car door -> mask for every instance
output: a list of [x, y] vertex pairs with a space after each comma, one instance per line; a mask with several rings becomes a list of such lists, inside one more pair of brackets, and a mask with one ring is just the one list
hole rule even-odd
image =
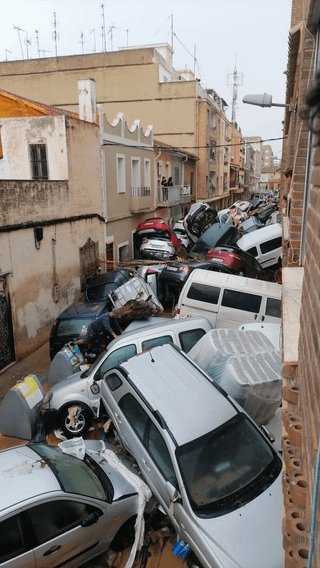
[[20, 512], [5, 519], [0, 522], [0, 564], [2, 568], [36, 568], [35, 557], [33, 550], [33, 543], [28, 532], [28, 524], [23, 520], [23, 516]]
[[250, 323], [262, 321], [261, 311], [262, 305], [262, 296], [256, 293], [244, 292], [237, 289], [233, 289], [225, 288], [223, 292], [221, 303], [218, 314], [215, 327], [218, 328], [236, 328], [245, 323]]
[[[52, 568], [56, 566], [63, 566], [67, 568], [76, 568], [81, 563], [100, 553], [108, 547], [104, 539], [107, 535], [108, 522], [106, 511], [85, 502], [69, 499], [56, 499], [47, 501], [26, 510], [26, 514], [37, 541], [34, 551], [36, 563], [36, 568]], [[100, 517], [92, 524], [86, 527], [80, 526], [83, 519], [87, 517], [89, 513], [94, 513], [95, 510]]]

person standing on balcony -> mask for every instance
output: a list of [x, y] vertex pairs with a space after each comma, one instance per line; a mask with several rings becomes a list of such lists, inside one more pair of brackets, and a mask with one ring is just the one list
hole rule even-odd
[[163, 189], [163, 200], [164, 202], [168, 202], [168, 182], [165, 176], [162, 176], [161, 184]]

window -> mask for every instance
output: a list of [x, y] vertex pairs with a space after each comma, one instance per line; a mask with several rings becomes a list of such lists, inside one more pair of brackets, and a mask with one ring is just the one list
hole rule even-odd
[[23, 543], [21, 521], [20, 516], [16, 515], [5, 520], [0, 523], [0, 564], [1, 564], [26, 552], [26, 548]]
[[45, 144], [32, 144], [29, 146], [30, 150], [31, 169], [32, 179], [48, 179], [48, 172], [46, 146]]
[[[124, 346], [112, 352], [106, 359], [102, 364], [99, 370], [98, 374], [99, 376], [95, 379], [97, 380], [101, 379], [104, 373], [108, 370], [119, 365], [125, 361], [136, 355], [137, 351], [135, 345], [131, 344], [131, 345]], [[108, 381], [109, 388], [110, 386]]]
[[259, 313], [262, 297], [255, 294], [244, 293], [236, 290], [231, 290], [225, 289], [223, 296], [221, 305], [225, 307], [246, 311], [254, 313]]
[[177, 488], [177, 482], [170, 455], [167, 448], [164, 440], [162, 436], [153, 423], [151, 423], [148, 437], [147, 448], [150, 455], [160, 471], [165, 478], [167, 480], [173, 485]]
[[121, 387], [123, 383], [119, 376], [117, 374], [113, 373], [106, 378], [106, 382], [111, 391], [114, 391]]
[[276, 249], [282, 247], [282, 236], [275, 238], [260, 244], [261, 253], [265, 254], [266, 253]]
[[159, 337], [143, 341], [142, 344], [142, 350], [144, 351], [152, 348], [158, 346], [170, 343], [173, 343], [173, 340], [171, 336], [161, 336], [163, 337]]
[[256, 247], [254, 246], [247, 250], [248, 253], [255, 257], [259, 256], [258, 255], [258, 251]]
[[145, 411], [141, 407], [137, 400], [130, 394], [126, 394], [119, 402], [119, 406], [128, 421], [129, 422], [141, 441], [143, 442], [145, 434], [147, 423], [149, 418]]
[[266, 309], [266, 316], [281, 318], [281, 300], [273, 298], [267, 298]]
[[189, 299], [193, 299], [201, 302], [205, 302], [213, 304], [217, 304], [219, 299], [220, 289], [219, 287], [211, 286], [199, 283], [193, 283], [190, 287], [189, 292], [188, 290], [187, 296]]
[[149, 159], [145, 159], [144, 162], [144, 184], [145, 188], [150, 188], [151, 186], [151, 163]]
[[140, 192], [140, 188], [141, 184], [140, 179], [140, 159], [138, 158], [131, 158], [131, 191], [133, 196], [139, 196]]
[[179, 334], [179, 337], [182, 348], [185, 353], [188, 353], [192, 348], [203, 336], [206, 332], [202, 329], [194, 329], [192, 330], [184, 331]]
[[83, 503], [67, 501], [56, 500], [39, 505], [29, 509], [28, 514], [39, 544], [44, 543], [73, 528], [79, 526], [84, 517], [90, 512], [95, 509]]
[[125, 156], [121, 155], [117, 155], [116, 157], [117, 163], [117, 192], [120, 193], [125, 193], [126, 189], [125, 172]]
[[151, 420], [135, 398], [130, 394], [126, 394], [121, 400], [119, 405], [128, 421], [149, 453], [152, 459], [164, 477], [176, 487], [177, 483], [176, 478], [171, 460], [170, 455], [163, 438]]

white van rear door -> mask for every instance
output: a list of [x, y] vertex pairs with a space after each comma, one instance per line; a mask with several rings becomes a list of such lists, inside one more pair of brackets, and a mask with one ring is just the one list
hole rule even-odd
[[262, 317], [261, 313], [262, 307], [262, 295], [256, 293], [239, 291], [238, 289], [231, 289], [225, 288], [223, 292], [221, 303], [216, 322], [216, 328], [236, 328], [245, 323], [262, 322]]

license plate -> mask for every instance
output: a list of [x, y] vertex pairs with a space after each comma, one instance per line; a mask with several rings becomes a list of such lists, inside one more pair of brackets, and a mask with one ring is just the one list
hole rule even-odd
[[176, 267], [170, 266], [166, 269], [169, 271], [178, 271], [178, 268]]

